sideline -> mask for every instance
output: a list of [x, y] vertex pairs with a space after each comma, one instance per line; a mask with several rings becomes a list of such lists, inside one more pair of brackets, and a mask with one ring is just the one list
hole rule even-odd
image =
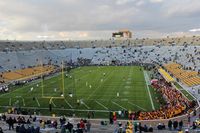
[[155, 108], [152, 98], [148, 84], [149, 84], [149, 78], [146, 71], [143, 70], [144, 78], [145, 78], [146, 86], [150, 100], [151, 101], [152, 109], [155, 110]]

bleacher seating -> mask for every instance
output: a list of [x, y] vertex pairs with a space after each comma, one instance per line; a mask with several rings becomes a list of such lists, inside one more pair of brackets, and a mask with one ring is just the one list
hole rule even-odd
[[[182, 38], [149, 39], [147, 38], [143, 39], [127, 40], [117, 40], [109, 39], [111, 40], [79, 41], [43, 41], [39, 42], [29, 41], [0, 41], [0, 60], [0, 69], [1, 75], [0, 82], [4, 80], [8, 81], [15, 80], [25, 79], [30, 78], [35, 76], [53, 71], [54, 69], [53, 65], [61, 65], [61, 62], [70, 62], [77, 63], [77, 61], [80, 57], [82, 58], [91, 59], [91, 64], [108, 64], [114, 61], [118, 61], [121, 63], [132, 63], [136, 62], [143, 63], [155, 63], [159, 65], [166, 64], [164, 67], [171, 74], [168, 74], [165, 70], [160, 68], [159, 70], [166, 76], [169, 81], [174, 81], [172, 75], [188, 86], [200, 85], [200, 77], [197, 75], [200, 71], [200, 47], [199, 45], [200, 37], [184, 37]], [[41, 64], [47, 64], [41, 68], [42, 66], [34, 67]], [[178, 63], [169, 63], [173, 61]], [[188, 45], [186, 44], [196, 44], [194, 45]], [[152, 112], [153, 115], [156, 112]], [[177, 112], [178, 115], [181, 112]], [[52, 65], [46, 66], [48, 64]]]
[[[188, 44], [183, 42], [189, 42], [192, 40], [198, 39], [200, 37], [190, 37], [186, 38], [176, 38], [154, 39], [146, 39], [124, 40], [112, 40], [114, 39], [106, 40], [82, 41], [42, 41], [38, 42], [30, 41], [0, 41], [1, 46], [0, 51], [0, 72], [13, 71], [26, 68], [33, 67], [43, 64], [50, 64], [60, 66], [62, 62], [69, 62], [77, 64], [79, 58], [87, 59], [91, 59], [91, 64], [108, 64], [113, 61], [117, 61], [121, 64], [125, 63], [155, 63], [159, 65], [166, 64], [173, 61], [178, 62], [172, 66], [172, 65], [167, 69], [172, 69], [171, 74], [180, 79], [184, 82], [185, 81], [189, 86], [193, 85], [197, 85], [196, 82], [192, 84], [186, 82], [191, 82], [188, 78], [196, 76], [200, 70], [200, 57], [198, 56], [200, 53], [200, 46], [186, 45]], [[17, 73], [13, 73], [13, 78], [18, 77], [22, 77]], [[177, 45], [173, 45], [169, 42], [173, 42], [178, 44]], [[180, 67], [180, 63], [183, 69], [176, 69]], [[185, 71], [186, 69], [191, 71]], [[185, 80], [187, 79], [190, 81]]]
[[198, 76], [198, 72], [189, 70], [184, 70], [182, 69], [180, 64], [174, 63], [168, 63], [170, 64], [165, 64], [164, 66], [166, 70], [170, 72], [173, 76], [185, 84], [190, 87], [193, 86], [200, 85], [200, 77]]
[[166, 80], [168, 82], [174, 82], [174, 78], [169, 75], [164, 69], [160, 68], [158, 70], [163, 76]]
[[54, 67], [52, 66], [37, 66], [39, 67], [28, 68], [17, 70], [9, 72], [5, 72], [2, 74], [2, 78], [6, 81], [15, 80], [22, 80], [30, 78], [36, 76], [40, 76], [38, 75], [49, 73], [54, 70]]

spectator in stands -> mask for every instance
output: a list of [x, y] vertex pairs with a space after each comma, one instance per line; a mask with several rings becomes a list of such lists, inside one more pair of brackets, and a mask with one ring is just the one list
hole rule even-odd
[[19, 133], [20, 124], [18, 123], [16, 127], [16, 133]]
[[189, 130], [187, 129], [185, 129], [185, 133], [189, 133]]
[[118, 126], [114, 132], [117, 133], [123, 133], [123, 129], [121, 121], [120, 123], [119, 121]]
[[80, 127], [84, 132], [85, 130], [85, 124], [82, 118], [80, 121]]
[[143, 130], [143, 128], [140, 122], [139, 122], [138, 126], [139, 128], [139, 132], [141, 133]]
[[170, 119], [168, 122], [168, 126], [169, 130], [172, 130], [172, 121]]
[[163, 128], [162, 129], [162, 124], [160, 122], [157, 127], [158, 130], [162, 130]]
[[[91, 125], [90, 121], [87, 121], [86, 126], [87, 130], [85, 131], [90, 132]], [[120, 126], [119, 124], [120, 128], [122, 125]]]
[[24, 124], [22, 124], [19, 129], [19, 133], [26, 133], [26, 128], [25, 130]]
[[148, 128], [146, 124], [144, 126], [144, 132], [148, 132]]
[[57, 126], [58, 124], [56, 120], [54, 122], [53, 120], [53, 125], [52, 125], [56, 130], [57, 128]]
[[193, 122], [192, 127], [192, 129], [196, 129], [197, 127], [197, 123], [195, 122]]
[[189, 112], [188, 114], [188, 123], [190, 123], [190, 117], [191, 119]]
[[138, 130], [138, 126], [136, 121], [134, 124], [134, 131], [137, 132]]
[[61, 133], [66, 133], [66, 128], [63, 124], [61, 128]]
[[179, 123], [179, 130], [182, 130], [183, 125], [183, 121], [181, 120]]
[[162, 129], [165, 129], [165, 124], [163, 122], [162, 127]]
[[[178, 115], [182, 114], [186, 109], [187, 107], [191, 107], [191, 101], [190, 101], [187, 99], [178, 91], [165, 82], [165, 80], [160, 80], [158, 83], [152, 84], [154, 88], [162, 94], [165, 99], [167, 103], [171, 103], [162, 107], [158, 110], [155, 110], [151, 112], [140, 112], [138, 118], [140, 120], [158, 119], [161, 118], [165, 119], [167, 118], [171, 118]], [[173, 112], [175, 113], [172, 113]]]
[[[133, 127], [131, 122], [127, 122], [126, 127], [126, 132], [131, 133], [133, 133]], [[138, 124], [139, 126], [139, 123]]]
[[34, 122], [38, 119], [37, 118], [35, 115], [33, 118], [33, 122]]
[[13, 131], [14, 129], [14, 120], [10, 117], [8, 117], [10, 118], [5, 121], [7, 122], [9, 126], [9, 130], [11, 130], [11, 127]]
[[3, 121], [6, 121], [6, 115], [4, 113], [2, 116]]
[[60, 117], [60, 121], [61, 127], [65, 124], [66, 120], [65, 117]]
[[3, 130], [0, 126], [0, 133], [3, 133]]
[[194, 116], [196, 116], [196, 110], [194, 108], [193, 115]]
[[35, 126], [31, 126], [31, 133], [32, 133], [36, 132], [35, 128], [33, 127]]
[[72, 125], [69, 121], [66, 126], [66, 130], [67, 128], [69, 132], [72, 133], [73, 125], [73, 123]]
[[150, 132], [153, 132], [153, 129], [151, 125], [150, 126], [148, 131]]
[[178, 124], [179, 123], [175, 120], [173, 123], [174, 130], [177, 130]]

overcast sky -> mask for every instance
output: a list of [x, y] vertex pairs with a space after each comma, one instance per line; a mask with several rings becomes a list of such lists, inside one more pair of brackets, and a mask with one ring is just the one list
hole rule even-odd
[[156, 38], [166, 36], [168, 35], [173, 36], [192, 35], [200, 33], [200, 0], [0, 0], [0, 39], [35, 40], [55, 40], [59, 39], [64, 40], [72, 39], [70, 40], [91, 39], [107, 39], [111, 37], [111, 33], [120, 29], [129, 29], [134, 33], [134, 37], [142, 38], [143, 37]]

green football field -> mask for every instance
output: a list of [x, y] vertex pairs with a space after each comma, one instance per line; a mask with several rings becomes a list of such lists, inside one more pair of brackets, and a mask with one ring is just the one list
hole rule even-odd
[[[157, 103], [155, 97], [159, 97], [159, 94], [155, 93], [149, 84], [147, 79], [147, 73], [145, 79], [145, 72], [142, 67], [134, 66], [91, 66], [89, 67], [80, 67], [72, 70], [68, 73], [60, 73], [51, 77], [47, 77], [43, 80], [41, 79], [25, 85], [10, 87], [11, 91], [0, 95], [0, 102], [1, 112], [6, 112], [11, 106], [23, 108], [22, 109], [34, 111], [34, 110], [38, 111], [44, 115], [50, 115], [54, 113], [57, 115], [70, 115], [74, 113], [78, 116], [85, 116], [88, 111], [94, 111], [97, 117], [107, 117], [109, 111], [129, 110], [134, 111], [150, 111], [154, 108], [159, 108], [160, 105]], [[49, 105], [50, 101], [52, 106], [52, 112], [49, 111]]]

